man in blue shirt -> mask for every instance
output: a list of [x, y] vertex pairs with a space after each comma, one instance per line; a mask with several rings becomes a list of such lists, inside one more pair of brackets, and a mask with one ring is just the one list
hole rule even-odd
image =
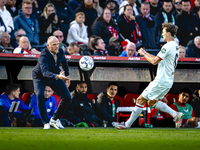
[[118, 56], [120, 57], [137, 57], [138, 55], [137, 51], [136, 50], [136, 45], [134, 43], [130, 42], [129, 42], [126, 48], [126, 50], [124, 50], [121, 54], [121, 55]]
[[[49, 119], [50, 121], [50, 119], [53, 115], [57, 108], [56, 105], [57, 107], [57, 103], [55, 97], [54, 97], [51, 95], [55, 92], [48, 86], [46, 86], [45, 89], [44, 93], [46, 105], [47, 114]], [[35, 108], [34, 109], [35, 117], [35, 126], [43, 126], [43, 125], [40, 115], [37, 103], [37, 97], [35, 94], [31, 99], [31, 105], [30, 103], [31, 107]]]
[[[32, 120], [28, 120], [28, 118], [32, 115], [33, 109], [29, 107], [29, 106], [25, 104], [19, 99], [20, 89], [20, 85], [11, 83], [6, 86], [6, 91], [4, 94], [0, 95], [0, 126], [10, 126], [9, 114], [10, 116], [9, 110], [11, 106], [12, 102], [16, 101], [17, 102], [19, 101], [20, 103], [18, 109], [19, 109], [23, 112], [18, 111], [13, 114], [14, 120], [16, 120], [16, 122], [13, 122], [13, 125], [16, 126], [31, 126], [31, 124], [30, 124]], [[34, 116], [34, 113], [33, 114]]]

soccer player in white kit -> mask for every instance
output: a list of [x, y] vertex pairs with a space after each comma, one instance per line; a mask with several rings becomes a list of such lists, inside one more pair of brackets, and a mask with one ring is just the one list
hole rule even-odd
[[138, 53], [139, 53], [145, 57], [148, 61], [154, 65], [158, 65], [157, 74], [155, 78], [147, 87], [137, 99], [136, 101], [136, 105], [133, 110], [129, 119], [125, 122], [120, 123], [114, 122], [112, 122], [112, 124], [115, 128], [122, 129], [126, 129], [130, 128], [133, 123], [138, 117], [141, 113], [143, 109], [144, 104], [148, 101], [148, 104], [153, 107], [157, 109], [166, 113], [169, 113], [174, 119], [176, 127], [176, 129], [179, 129], [181, 125], [182, 121], [183, 113], [179, 112], [177, 112], [172, 109], [166, 104], [161, 101], [157, 101], [160, 99], [163, 99], [166, 94], [168, 93], [171, 88], [173, 84], [174, 78], [174, 72], [177, 65], [178, 60], [179, 56], [179, 49], [178, 45], [174, 40], [174, 36], [176, 35], [178, 27], [170, 23], [163, 23], [162, 26], [163, 30], [162, 35], [164, 39], [167, 43], [163, 46], [157, 56], [152, 55], [145, 51], [143, 48], [139, 49]]

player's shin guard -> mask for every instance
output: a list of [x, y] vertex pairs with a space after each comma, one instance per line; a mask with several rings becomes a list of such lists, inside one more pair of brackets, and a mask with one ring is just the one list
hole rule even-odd
[[156, 102], [158, 103], [155, 103], [153, 107], [163, 112], [168, 113], [173, 117], [175, 117], [177, 114], [177, 112], [170, 108], [167, 104], [160, 101]]
[[135, 106], [133, 111], [132, 112], [130, 117], [126, 122], [126, 126], [131, 126], [136, 119], [138, 118], [142, 111], [144, 106], [139, 104], [135, 104], [137, 105]]

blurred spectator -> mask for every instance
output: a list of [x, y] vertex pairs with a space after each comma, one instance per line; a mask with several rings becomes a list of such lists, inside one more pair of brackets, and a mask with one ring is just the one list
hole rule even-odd
[[64, 118], [66, 118], [70, 121], [75, 124], [82, 122], [86, 122], [87, 123], [89, 127], [99, 127], [98, 123], [97, 123], [99, 120], [95, 114], [93, 102], [88, 98], [87, 97], [87, 89], [88, 91], [87, 83], [82, 81], [80, 81], [77, 85], [74, 91], [71, 92], [72, 101], [66, 111], [64, 115]]
[[109, 43], [109, 39], [112, 37], [120, 38], [119, 37], [118, 32], [119, 30], [117, 26], [113, 21], [111, 17], [111, 11], [107, 8], [106, 7], [103, 11], [102, 15], [96, 19], [91, 28], [91, 31], [92, 35], [100, 36], [102, 38], [106, 45], [110, 44]]
[[76, 16], [75, 20], [70, 23], [70, 28], [68, 32], [67, 41], [68, 45], [69, 44], [73, 42], [75, 42], [79, 44], [83, 44], [88, 45], [88, 41], [87, 28], [84, 23], [85, 21], [85, 14], [82, 12], [78, 12], [77, 14], [76, 12]]
[[66, 41], [66, 38], [68, 33], [70, 22], [71, 22], [75, 19], [75, 15], [74, 12], [68, 4], [63, 0], [49, 0], [54, 4], [56, 11], [57, 15], [61, 21], [60, 24], [60, 29], [63, 33], [64, 37], [64, 41]]
[[119, 7], [119, 15], [122, 15], [123, 14], [125, 9], [123, 8], [128, 4], [130, 4], [132, 7], [133, 12], [133, 16], [138, 16], [140, 13], [140, 9], [138, 5], [137, 7], [136, 0], [126, 0], [128, 1], [124, 0]]
[[[37, 20], [39, 20], [40, 17], [41, 16], [41, 11], [40, 12], [39, 5], [38, 5], [37, 0], [30, 0], [32, 4], [32, 13], [36, 17]], [[20, 11], [22, 7], [22, 4], [23, 2], [20, 5], [19, 4], [17, 9], [18, 9], [18, 14]], [[24, 1], [24, 0], [23, 0]]]
[[138, 55], [137, 51], [136, 50], [136, 45], [134, 43], [130, 42], [129, 42], [126, 48], [126, 50], [121, 53], [122, 54], [118, 56], [123, 57], [137, 57]]
[[138, 24], [133, 15], [133, 10], [131, 5], [129, 4], [128, 4], [123, 7], [124, 9], [124, 11], [122, 15], [120, 16], [118, 24], [119, 28], [119, 31], [120, 33], [123, 37], [123, 39], [127, 39], [134, 43], [138, 43], [142, 37], [141, 30]]
[[20, 102], [18, 109], [20, 109], [23, 112], [21, 112], [18, 110], [13, 115], [15, 121], [13, 123], [14, 126], [25, 126], [30, 127], [32, 123], [33, 125], [34, 116], [33, 109], [27, 105], [25, 104], [19, 99], [20, 89], [21, 86], [18, 84], [11, 83], [6, 86], [6, 90], [4, 94], [0, 95], [0, 126], [5, 126], [9, 127], [10, 125], [10, 121], [12, 121], [10, 115], [9, 110], [12, 104], [12, 102]]
[[93, 55], [96, 56], [109, 56], [108, 53], [108, 52], [105, 48], [106, 45], [105, 44], [102, 38], [98, 36], [96, 37], [92, 40], [92, 46], [94, 50], [95, 50]]
[[52, 3], [48, 3], [45, 7], [43, 12], [39, 20], [40, 34], [40, 43], [42, 44], [46, 42], [49, 36], [51, 36], [53, 33], [55, 31], [59, 29], [60, 29], [60, 20], [59, 20], [57, 15], [56, 12], [54, 5]]
[[154, 16], [150, 14], [150, 4], [147, 2], [143, 2], [141, 5], [141, 10], [142, 14], [136, 17], [136, 19], [138, 23], [141, 30], [142, 35], [142, 39], [143, 45], [146, 49], [155, 49], [159, 47], [160, 32], [160, 28], [158, 20]]
[[188, 103], [192, 106], [194, 111], [194, 115], [197, 117], [200, 117], [200, 86], [199, 89], [195, 90], [192, 96], [192, 98]]
[[11, 33], [14, 29], [13, 19], [11, 15], [7, 9], [6, 9], [5, 5], [7, 1], [5, 0], [0, 0], [0, 35], [4, 32]]
[[[50, 88], [52, 87], [46, 86], [45, 89], [44, 93], [46, 106], [48, 118], [49, 118], [50, 121], [50, 119], [53, 115], [54, 113], [57, 109], [57, 102], [55, 98], [54, 96], [53, 98], [52, 94], [55, 92]], [[34, 108], [35, 117], [35, 121], [34, 126], [37, 127], [43, 127], [43, 123], [41, 119], [37, 103], [37, 96], [35, 95], [33, 96], [32, 97], [30, 101], [30, 105], [33, 109]]]
[[39, 39], [39, 25], [37, 20], [33, 14], [32, 13], [32, 2], [29, 0], [24, 0], [22, 3], [22, 8], [20, 12], [14, 19], [14, 23], [15, 31], [22, 28], [23, 29], [26, 31], [26, 35], [30, 41], [31, 45], [38, 45], [40, 44]]
[[14, 47], [15, 48], [19, 46], [18, 43], [19, 43], [19, 39], [23, 36], [26, 36], [26, 34], [25, 30], [21, 29], [18, 29], [15, 33], [15, 38], [13, 44], [12, 44]]
[[180, 45], [179, 48], [179, 58], [185, 58], [186, 54], [186, 50], [185, 47], [184, 47]]
[[7, 0], [6, 8], [10, 13], [13, 19], [16, 15], [17, 16], [18, 13], [16, 7], [15, 8], [16, 2], [16, 0]]
[[111, 37], [109, 41], [108, 50], [109, 57], [110, 56], [119, 56], [123, 50], [119, 39], [114, 37]]
[[80, 55], [79, 52], [79, 45], [75, 42], [71, 42], [73, 43], [70, 43], [66, 51], [65, 50], [65, 55]]
[[200, 18], [200, 0], [195, 0], [194, 3], [195, 4], [191, 11], [191, 13], [195, 15], [199, 18]]
[[179, 97], [178, 101], [170, 105], [171, 108], [176, 111], [181, 112], [184, 114], [183, 117], [182, 123], [182, 127], [196, 127], [200, 128], [200, 118], [195, 117], [194, 112], [194, 111], [191, 105], [187, 103], [189, 100], [191, 95], [191, 91], [187, 88], [184, 88], [180, 90]]
[[181, 1], [183, 0], [174, 0], [172, 1], [175, 8], [175, 9], [172, 14], [175, 18], [176, 16], [176, 15], [181, 13], [182, 9], [181, 8]]
[[160, 12], [161, 6], [159, 4], [159, 0], [149, 0], [150, 4], [150, 13], [151, 15], [156, 16], [156, 14]]
[[117, 6], [116, 1], [112, 0], [106, 0], [106, 6], [109, 10], [110, 8], [112, 18], [115, 24], [117, 24], [119, 19], [119, 15], [117, 11], [116, 12], [116, 8]]
[[83, 0], [69, 0], [68, 3], [68, 4], [71, 8], [74, 12], [76, 9], [77, 9], [79, 5], [82, 1]]
[[91, 27], [93, 23], [97, 17], [97, 13], [96, 9], [93, 8], [93, 0], [84, 0], [84, 1], [80, 3], [79, 7], [75, 10], [76, 14], [78, 12], [83, 12], [85, 15], [85, 25], [88, 26], [88, 29], [87, 29], [89, 37], [91, 34]]
[[182, 8], [182, 12], [180, 14], [176, 15], [176, 23], [178, 27], [178, 29], [177, 36], [180, 42], [179, 44], [183, 46], [186, 46], [189, 41], [193, 39], [197, 36], [200, 35], [200, 19], [196, 16], [192, 14], [191, 14], [190, 10], [191, 6], [191, 4], [190, 0], [182, 0], [181, 4]]
[[101, 16], [102, 12], [103, 12], [103, 8], [101, 6], [100, 8], [99, 1], [100, 0], [93, 0], [93, 8], [96, 9], [97, 13], [97, 16]]
[[160, 24], [161, 27], [162, 25], [162, 23], [167, 23], [171, 22], [171, 23], [175, 24], [175, 20], [173, 16], [172, 15], [172, 7], [173, 9], [172, 1], [170, 0], [164, 0], [161, 11], [158, 13], [157, 13], [156, 17], [158, 20]]
[[0, 46], [4, 47], [2, 48], [4, 49], [0, 50], [1, 52], [8, 53], [12, 53], [14, 49], [10, 43], [11, 39], [10, 41], [10, 36], [7, 32], [3, 32], [0, 36]]
[[13, 53], [18, 54], [40, 54], [40, 52], [34, 48], [31, 48], [31, 46], [28, 38], [24, 36], [22, 36], [19, 40], [19, 46], [18, 47], [14, 49]]
[[107, 121], [107, 126], [113, 126], [110, 124], [114, 121], [117, 121], [117, 118], [116, 113], [117, 107], [120, 107], [119, 101], [114, 99], [118, 91], [119, 86], [118, 85], [116, 82], [109, 82], [107, 87], [106, 92], [101, 92], [97, 97], [96, 104], [95, 102], [96, 108], [96, 113], [97, 117], [103, 120]]
[[[160, 27], [161, 31], [160, 42], [160, 48], [167, 42], [165, 41], [164, 40], [162, 36], [162, 23], [171, 23], [175, 25], [175, 19], [173, 15], [172, 16], [172, 11], [173, 7], [172, 2], [171, 0], [164, 0], [164, 2], [162, 8], [160, 12], [156, 14], [156, 17], [159, 22]], [[178, 40], [176, 36], [175, 35], [174, 40], [178, 43], [179, 40]]]
[[59, 41], [59, 47], [63, 49], [64, 51], [67, 47], [67, 45], [63, 43], [64, 38], [63, 33], [62, 31], [58, 30], [57, 30], [53, 32], [53, 36], [57, 37], [57, 38]]
[[190, 40], [187, 45], [186, 55], [187, 57], [191, 57], [200, 58], [200, 36], [196, 36], [194, 40]]
[[92, 46], [92, 43], [93, 39], [97, 36], [95, 35], [91, 35], [89, 38], [88, 46], [89, 48], [90, 53], [93, 55], [95, 50]]

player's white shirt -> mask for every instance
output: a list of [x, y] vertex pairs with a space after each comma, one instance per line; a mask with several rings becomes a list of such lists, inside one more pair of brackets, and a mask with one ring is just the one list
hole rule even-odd
[[154, 82], [158, 83], [160, 87], [172, 88], [170, 87], [173, 85], [174, 77], [174, 72], [178, 62], [179, 54], [179, 49], [178, 45], [175, 41], [171, 41], [167, 43], [161, 48], [161, 51], [156, 55], [161, 59], [162, 59], [158, 64], [157, 73], [156, 78], [155, 76]]

